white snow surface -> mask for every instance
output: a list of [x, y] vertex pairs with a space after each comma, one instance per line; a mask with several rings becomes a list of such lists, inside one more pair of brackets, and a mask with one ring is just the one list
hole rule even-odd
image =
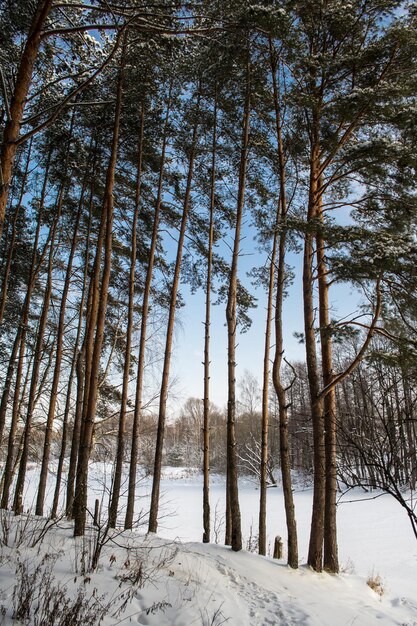
[[[24, 563], [30, 573], [47, 553], [53, 577], [46, 589], [37, 589], [40, 599], [59, 583], [68, 598], [75, 598], [78, 589], [83, 588], [86, 598], [98, 598], [106, 613], [101, 624], [147, 624], [155, 626], [221, 626], [256, 626], [260, 625], [361, 626], [384, 625], [417, 626], [417, 545], [405, 513], [393, 499], [377, 492], [367, 493], [357, 490], [344, 494], [338, 508], [339, 551], [342, 573], [338, 575], [318, 574], [305, 567], [311, 511], [312, 490], [299, 483], [295, 491], [300, 550], [300, 568], [294, 571], [285, 565], [285, 558], [279, 561], [243, 550], [237, 554], [222, 545], [200, 543], [202, 532], [201, 508], [202, 496], [202, 481], [200, 473], [178, 468], [166, 468], [162, 482], [161, 517], [157, 535], [146, 535], [144, 525], [131, 532], [116, 530], [106, 538], [96, 571], [82, 573], [83, 552], [87, 565], [93, 551], [96, 531], [89, 527], [85, 538], [73, 538], [71, 523], [62, 517], [36, 542], [46, 524], [44, 519], [30, 516], [14, 517], [3, 510], [0, 522], [0, 625], [21, 624], [12, 618], [20, 590], [16, 587], [18, 562]], [[247, 479], [240, 483], [240, 497], [245, 544], [256, 535], [260, 491]], [[286, 541], [282, 491], [280, 487], [268, 489], [268, 538], [270, 545], [278, 533]], [[213, 540], [223, 540], [224, 478], [214, 476], [211, 487]], [[96, 497], [102, 499], [102, 509], [108, 507], [106, 486], [111, 482], [111, 468], [103, 464], [92, 464], [90, 470], [91, 506]], [[146, 517], [151, 480], [146, 478], [138, 484], [137, 516]], [[30, 469], [26, 497], [28, 507], [36, 494], [38, 467]], [[367, 578], [380, 576], [384, 594], [379, 595], [366, 584]], [[41, 624], [34, 613], [26, 624]], [[52, 493], [54, 477], [51, 473], [49, 499]], [[122, 525], [124, 500], [122, 498], [120, 520]], [[10, 528], [8, 539], [3, 535], [8, 524]], [[33, 607], [40, 601], [34, 597]]]

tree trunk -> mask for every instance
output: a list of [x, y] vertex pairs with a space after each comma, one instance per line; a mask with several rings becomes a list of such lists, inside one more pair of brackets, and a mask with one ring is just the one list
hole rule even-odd
[[227, 472], [228, 494], [230, 509], [231, 548], [235, 551], [239, 551], [242, 547], [241, 521], [238, 491], [238, 478], [235, 423], [236, 425], [236, 347], [237, 315], [236, 313], [237, 301], [237, 280], [241, 227], [243, 214], [247, 168], [250, 119], [250, 93], [251, 89], [249, 49], [248, 56], [246, 79], [246, 88], [243, 119], [241, 150], [239, 173], [238, 193], [233, 251], [226, 311], [228, 339], [228, 392], [227, 415]]
[[21, 322], [17, 331], [8, 368], [0, 406], [0, 422], [5, 423], [8, 402], [17, 358], [17, 366], [14, 390], [12, 413], [9, 430], [7, 453], [3, 477], [3, 487], [1, 503], [1, 508], [8, 508], [9, 495], [13, 476], [15, 440], [19, 416], [19, 400], [23, 369], [27, 331], [29, 322], [29, 315], [33, 289], [47, 249], [47, 242], [38, 260], [38, 246], [42, 222], [46, 192], [49, 175], [49, 169], [52, 151], [50, 149], [45, 170], [39, 206], [38, 220], [34, 240], [32, 258], [28, 284], [22, 311]]
[[143, 382], [145, 366], [145, 359], [147, 324], [155, 255], [158, 238], [160, 212], [162, 201], [165, 162], [172, 91], [172, 83], [171, 81], [169, 92], [163, 133], [161, 159], [157, 194], [154, 217], [153, 228], [142, 302], [142, 313], [137, 371], [134, 416], [132, 431], [129, 474], [128, 497], [124, 528], [131, 530], [133, 523], [138, 456], [139, 434], [139, 429], [142, 404]]
[[317, 210], [319, 175], [318, 119], [314, 119], [313, 123], [311, 152], [310, 159], [310, 184], [307, 219], [307, 227], [304, 246], [303, 273], [304, 323], [305, 333], [306, 357], [310, 397], [313, 429], [313, 445], [314, 483], [312, 516], [308, 558], [308, 564], [316, 571], [322, 571], [324, 524], [325, 494], [325, 460], [323, 402], [319, 397], [320, 388], [316, 346], [313, 267], [315, 238], [312, 229], [312, 225], [317, 217]]
[[[284, 351], [283, 344], [283, 322], [282, 318], [286, 276], [285, 267], [286, 245], [287, 229], [286, 231], [287, 208], [285, 158], [282, 134], [282, 124], [280, 102], [276, 75], [277, 63], [270, 38], [269, 40], [274, 99], [280, 182], [280, 194], [274, 238], [273, 259], [275, 263], [275, 248], [279, 230], [279, 244], [277, 278], [275, 309], [275, 331], [276, 335], [275, 354], [273, 368], [273, 381], [279, 404], [279, 421], [281, 470], [288, 537], [287, 549], [288, 553], [288, 565], [293, 568], [298, 568], [298, 542], [291, 474], [291, 464], [288, 425], [288, 407], [286, 390], [282, 382], [281, 369]], [[270, 282], [274, 282], [272, 259]]]
[[164, 360], [160, 397], [157, 433], [151, 501], [148, 528], [148, 532], [157, 533], [160, 485], [161, 475], [163, 446], [165, 427], [166, 411], [168, 394], [169, 376], [173, 337], [176, 308], [184, 242], [191, 196], [191, 191], [198, 134], [198, 121], [200, 101], [200, 87], [199, 85], [195, 114], [195, 118], [189, 160], [187, 180], [182, 217], [177, 248], [176, 260], [172, 287], [171, 291]]
[[[79, 308], [79, 316], [76, 341], [74, 348], [72, 364], [73, 376], [75, 374], [77, 381], [77, 387], [71, 444], [70, 457], [67, 478], [66, 501], [65, 507], [67, 517], [72, 518], [73, 512], [74, 489], [82, 419], [85, 375], [83, 365], [85, 361], [85, 355], [86, 337], [85, 335], [80, 351], [78, 347], [80, 340], [84, 316], [84, 309], [88, 274], [90, 259], [90, 240], [93, 208], [94, 204], [94, 178], [91, 183], [91, 187], [89, 205], [89, 212], [85, 251], [85, 264], [84, 268], [81, 298]], [[85, 329], [85, 334], [87, 332], [89, 306], [87, 306]], [[64, 420], [64, 424], [68, 420], [67, 409], [66, 405]], [[65, 439], [63, 443], [64, 452], [61, 449], [61, 457], [65, 451]], [[67, 395], [67, 404], [69, 410], [69, 403], [70, 399]], [[70, 396], [70, 381], [68, 387], [68, 393]]]
[[[105, 229], [103, 274], [100, 287], [97, 280], [99, 276], [101, 252], [98, 247], [96, 254], [96, 276], [93, 276], [93, 307], [97, 310], [95, 334], [91, 359], [91, 367], [88, 367], [89, 380], [87, 390], [87, 377], [85, 388], [85, 410], [81, 432], [73, 510], [75, 523], [74, 528], [74, 536], [82, 536], [85, 532], [87, 497], [87, 490], [88, 468], [92, 446], [99, 378], [99, 370], [105, 323], [111, 266], [114, 202], [113, 196], [118, 149], [123, 93], [123, 84], [124, 64], [126, 45], [126, 34], [125, 36], [121, 62], [118, 79], [116, 105], [111, 152], [107, 171], [100, 230]], [[97, 245], [102, 246], [100, 236]], [[92, 314], [91, 324], [95, 320]], [[90, 333], [94, 330], [90, 327]], [[86, 360], [86, 371], [88, 364]]]
[[136, 254], [137, 246], [137, 228], [140, 206], [140, 198], [142, 171], [143, 143], [145, 112], [144, 104], [142, 101], [141, 111], [136, 185], [135, 204], [132, 225], [132, 233], [129, 284], [128, 317], [127, 323], [125, 355], [122, 389], [121, 407], [119, 419], [118, 438], [116, 458], [116, 463], [109, 512], [109, 519], [108, 523], [110, 528], [114, 528], [116, 526], [122, 476], [125, 445], [126, 413], [131, 355], [134, 303], [135, 281]]
[[[79, 316], [76, 335], [71, 363], [70, 373], [68, 379], [67, 392], [63, 420], [61, 446], [58, 463], [55, 489], [51, 514], [51, 518], [56, 517], [58, 507], [63, 468], [66, 454], [68, 425], [70, 409], [73, 379], [77, 372], [78, 361], [83, 359], [79, 351], [79, 346], [83, 324], [84, 312], [84, 307], [89, 261], [90, 236], [93, 202], [93, 183], [91, 184], [91, 191], [88, 226], [87, 225], [85, 262], [80, 303], [79, 308]], [[69, 516], [72, 514], [73, 495], [76, 467], [77, 454], [79, 445], [79, 437], [77, 437], [77, 429], [79, 435], [81, 417], [82, 399], [82, 395], [83, 387], [81, 374], [81, 381], [78, 377], [77, 396], [70, 460], [67, 479], [67, 498], [66, 502], [68, 502], [68, 492], [71, 503], [69, 508], [66, 503], [66, 511]], [[82, 206], [83, 191], [80, 198], [80, 206]]]
[[214, 227], [216, 164], [217, 134], [217, 90], [215, 90], [214, 99], [213, 128], [210, 192], [209, 227], [207, 265], [206, 292], [205, 321], [204, 362], [204, 388], [203, 411], [203, 530], [203, 543], [210, 543], [210, 510], [209, 487], [210, 457], [210, 340], [210, 319], [211, 305], [212, 271]]
[[[325, 506], [324, 529], [324, 546], [323, 565], [326, 570], [332, 573], [339, 572], [337, 541], [336, 518], [337, 475], [336, 458], [336, 396], [334, 386], [324, 398], [325, 459]], [[332, 338], [330, 333], [329, 298], [329, 288], [327, 278], [327, 270], [325, 258], [325, 242], [320, 232], [316, 236], [319, 298], [319, 311], [321, 350], [321, 357], [323, 386], [327, 387], [333, 380], [332, 345]], [[318, 212], [317, 216], [323, 226], [322, 197], [321, 192], [318, 201]], [[321, 177], [318, 182], [320, 189], [322, 185]]]
[[75, 411], [72, 436], [70, 457], [67, 480], [66, 501], [66, 514], [68, 518], [73, 518], [74, 514], [74, 499], [75, 483], [77, 467], [78, 453], [80, 445], [82, 418], [84, 390], [85, 374], [83, 364], [85, 360], [85, 350], [83, 345], [76, 357], [75, 370], [77, 381], [77, 389]]
[[14, 92], [10, 104], [10, 116], [5, 125], [0, 156], [0, 238], [2, 234], [11, 178], [12, 178], [13, 168], [24, 109], [32, 77], [33, 70], [41, 40], [41, 32], [52, 5], [52, 0], [39, 0], [30, 28], [17, 73]]
[[262, 404], [261, 439], [260, 482], [259, 532], [259, 555], [266, 555], [266, 523], [267, 501], [268, 458], [269, 405], [269, 387], [270, 365], [270, 344], [275, 276], [276, 249], [277, 247], [277, 230], [275, 227], [272, 249], [270, 259], [269, 279], [267, 305], [267, 314], [265, 336], [263, 370]]
[[15, 490], [13, 509], [16, 515], [22, 514], [23, 510], [23, 496], [27, 465], [29, 454], [29, 447], [34, 409], [40, 369], [42, 357], [45, 331], [48, 315], [52, 292], [52, 276], [56, 228], [60, 217], [60, 206], [59, 206], [52, 228], [53, 232], [51, 237], [48, 268], [47, 280], [42, 309], [37, 334], [32, 374], [24, 432], [22, 454], [20, 459], [19, 468]]
[[[58, 395], [58, 391], [63, 353], [63, 342], [65, 323], [65, 318], [67, 299], [69, 291], [72, 272], [72, 268], [77, 244], [78, 230], [82, 212], [83, 196], [85, 187], [83, 186], [75, 222], [73, 236], [69, 256], [67, 262], [67, 266], [61, 300], [56, 337], [56, 341], [55, 364], [44, 436], [44, 443], [35, 514], [41, 516], [43, 515], [44, 503], [50, 456], [53, 423], [55, 416], [55, 412]], [[69, 154], [73, 133], [75, 115], [73, 112], [69, 132], [69, 138], [67, 152], [64, 164], [63, 171], [66, 172], [69, 160]], [[57, 202], [57, 209], [59, 215], [61, 212], [65, 191], [66, 181], [62, 181]]]
[[[0, 303], [0, 326], [2, 323], [7, 299], [8, 285], [13, 257], [15, 240], [16, 240], [18, 218], [26, 189], [26, 185], [32, 149], [33, 139], [31, 139], [29, 144], [26, 161], [25, 168], [22, 179], [20, 191], [12, 224], [12, 231], [4, 270]], [[0, 423], [0, 444], [1, 442], [4, 424]]]

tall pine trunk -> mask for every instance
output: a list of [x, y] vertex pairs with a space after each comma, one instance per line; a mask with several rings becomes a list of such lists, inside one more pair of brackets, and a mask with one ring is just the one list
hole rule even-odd
[[270, 260], [267, 305], [267, 314], [265, 334], [263, 370], [262, 403], [261, 433], [260, 485], [259, 524], [259, 555], [266, 555], [266, 523], [267, 501], [268, 454], [269, 416], [269, 388], [270, 366], [270, 344], [273, 308], [273, 300], [275, 280], [275, 271], [277, 240], [277, 230], [275, 227], [272, 248]]
[[17, 72], [14, 91], [10, 105], [10, 115], [5, 124], [0, 155], [0, 238], [2, 234], [9, 191], [13, 170], [14, 162], [18, 145], [17, 141], [19, 137], [20, 129], [27, 97], [32, 77], [33, 71], [41, 40], [41, 32], [52, 6], [52, 0], [39, 0], [33, 18]]
[[42, 360], [45, 332], [52, 292], [52, 281], [53, 263], [55, 248], [55, 238], [57, 226], [60, 216], [60, 208], [59, 208], [54, 220], [52, 227], [53, 232], [51, 237], [46, 287], [45, 289], [42, 309], [37, 332], [33, 366], [26, 417], [23, 440], [23, 444], [15, 490], [13, 509], [16, 515], [20, 515], [23, 511], [23, 496], [27, 465], [29, 457], [29, 449], [32, 426], [40, 369]]
[[229, 282], [226, 313], [228, 340], [228, 391], [227, 414], [227, 490], [230, 538], [231, 546], [234, 551], [239, 551], [242, 547], [241, 521], [238, 490], [238, 478], [236, 440], [236, 354], [237, 308], [238, 266], [239, 253], [247, 171], [250, 118], [250, 95], [251, 87], [249, 50], [247, 64], [245, 98], [243, 116], [237, 204], [233, 251]]
[[[89, 379], [86, 383], [84, 392], [85, 396], [83, 420], [81, 432], [73, 508], [74, 518], [74, 536], [84, 535], [86, 520], [88, 467], [92, 448], [96, 406], [98, 393], [100, 360], [104, 334], [111, 266], [114, 202], [113, 194], [119, 141], [120, 125], [123, 95], [123, 81], [126, 40], [125, 33], [121, 63], [119, 70], [111, 152], [107, 170], [100, 230], [104, 230], [104, 256], [103, 271], [100, 285], [99, 281], [101, 252], [97, 248], [96, 261], [96, 274], [93, 278], [94, 283], [92, 296], [94, 308], [97, 312], [90, 322], [90, 333], [94, 332], [94, 341], [89, 344], [92, 345], [91, 363], [88, 369]], [[102, 243], [99, 236], [98, 247]], [[96, 322], [93, 329], [94, 317]]]
[[[337, 479], [336, 454], [336, 388], [332, 387], [324, 398], [325, 460], [325, 503], [324, 526], [324, 542], [323, 565], [326, 570], [336, 574], [339, 570], [337, 540], [336, 513]], [[329, 298], [329, 287], [327, 277], [327, 265], [325, 259], [325, 243], [320, 229], [316, 237], [319, 299], [319, 312], [321, 351], [321, 359], [323, 386], [325, 388], [332, 383], [334, 377], [332, 357], [332, 339], [330, 331]], [[320, 226], [323, 227], [322, 193], [320, 189], [320, 196], [318, 200], [318, 218], [321, 222]], [[319, 182], [319, 189], [323, 185], [321, 176]]]
[[277, 70], [277, 62], [270, 38], [269, 44], [272, 75], [279, 170], [280, 179], [279, 183], [280, 189], [276, 228], [274, 239], [274, 247], [279, 233], [278, 258], [275, 309], [275, 354], [273, 368], [273, 381], [279, 404], [279, 422], [281, 471], [288, 538], [287, 543], [288, 565], [293, 568], [298, 568], [298, 547], [297, 528], [291, 476], [291, 464], [288, 425], [288, 411], [287, 392], [282, 381], [281, 370], [284, 351], [283, 344], [283, 306], [286, 276], [285, 265], [287, 238], [287, 203], [285, 157], [282, 133], [282, 120], [280, 100], [276, 74]]
[[[78, 322], [67, 386], [67, 391], [62, 425], [61, 446], [59, 455], [54, 495], [51, 513], [51, 518], [56, 517], [58, 508], [61, 484], [67, 445], [69, 419], [71, 400], [73, 382], [79, 358], [79, 347], [83, 324], [85, 295], [87, 282], [89, 250], [90, 244], [91, 216], [93, 205], [93, 182], [91, 185], [91, 193], [89, 215], [86, 237], [86, 243], [85, 264], [82, 283]], [[76, 437], [76, 442], [71, 449], [71, 457], [68, 471], [67, 484], [67, 491], [72, 492], [70, 510], [72, 512], [73, 491], [74, 485], [77, 453], [79, 444], [79, 440]], [[84, 183], [80, 196], [79, 211], [82, 207], [84, 192]], [[74, 420], [74, 430], [76, 429], [75, 418]], [[93, 176], [96, 171], [93, 167]], [[77, 236], [76, 230], [73, 237]], [[82, 388], [82, 382], [80, 386]]]
[[[43, 515], [44, 503], [50, 456], [50, 451], [55, 414], [61, 370], [63, 351], [63, 344], [67, 299], [69, 291], [72, 272], [72, 268], [77, 244], [78, 230], [82, 212], [82, 196], [79, 204], [74, 227], [74, 231], [65, 275], [60, 307], [56, 337], [55, 358], [54, 370], [44, 437], [44, 441], [42, 459], [36, 505], [35, 514], [41, 516]], [[66, 172], [68, 165], [75, 118], [75, 114], [73, 112], [69, 132], [69, 138], [66, 157], [65, 158], [63, 171]], [[60, 215], [62, 206], [64, 198], [66, 183], [64, 180], [61, 184], [57, 202], [57, 210]]]
[[41, 254], [38, 259], [38, 248], [43, 216], [52, 150], [50, 149], [46, 165], [39, 204], [37, 224], [34, 239], [32, 256], [26, 293], [23, 305], [20, 324], [16, 334], [8, 367], [0, 407], [0, 422], [5, 422], [8, 404], [15, 368], [17, 364], [13, 395], [12, 412], [9, 429], [7, 451], [3, 476], [3, 487], [1, 503], [1, 508], [8, 508], [8, 504], [13, 475], [15, 447], [15, 441], [19, 417], [19, 402], [25, 354], [26, 340], [32, 296], [38, 274], [48, 247], [48, 240]]
[[181, 269], [184, 241], [191, 198], [191, 189], [193, 177], [195, 156], [197, 147], [200, 98], [200, 85], [199, 85], [196, 105], [194, 125], [190, 149], [186, 189], [184, 199], [183, 210], [178, 242], [174, 274], [171, 292], [164, 359], [160, 397], [153, 479], [148, 531], [156, 533], [158, 524], [158, 512], [164, 436], [169, 382], [169, 378], [177, 298]]
[[142, 404], [143, 384], [145, 365], [146, 337], [149, 307], [155, 256], [158, 238], [160, 214], [162, 201], [165, 163], [172, 92], [172, 81], [169, 90], [168, 100], [164, 124], [158, 186], [155, 208], [152, 234], [142, 302], [142, 313], [139, 348], [136, 385], [134, 413], [130, 457], [128, 493], [127, 507], [124, 525], [125, 529], [131, 529], [133, 524], [139, 444], [139, 430]]
[[306, 357], [313, 428], [313, 454], [314, 476], [313, 504], [308, 557], [308, 564], [316, 571], [322, 571], [324, 528], [325, 492], [325, 460], [323, 401], [319, 396], [320, 390], [316, 344], [315, 320], [314, 285], [313, 265], [315, 250], [314, 251], [315, 238], [312, 226], [317, 218], [317, 211], [319, 188], [319, 153], [318, 130], [318, 118], [316, 113], [313, 120], [310, 161], [310, 184], [307, 217], [307, 226], [304, 244], [303, 281], [304, 319]]
[[82, 348], [75, 357], [75, 373], [77, 382], [76, 389], [76, 394], [75, 409], [71, 442], [71, 447], [68, 472], [67, 480], [66, 499], [65, 509], [68, 518], [73, 518], [74, 514], [74, 500], [75, 484], [77, 469], [78, 454], [80, 445], [83, 405], [84, 389], [85, 375], [85, 371], [83, 366], [85, 358], [85, 350], [83, 344]]
[[[33, 139], [31, 139], [29, 145], [27, 153], [25, 168], [24, 170], [15, 212], [12, 223], [12, 230], [4, 269], [0, 301], [0, 325], [2, 324], [7, 300], [8, 289], [8, 285], [13, 257], [17, 231], [18, 219], [23, 200], [24, 195], [26, 191], [26, 186], [32, 149]], [[1, 442], [4, 425], [0, 421], [0, 442]]]
[[135, 207], [133, 216], [131, 236], [131, 249], [129, 281], [128, 318], [127, 322], [125, 355], [122, 388], [122, 393], [118, 432], [116, 459], [116, 463], [109, 510], [109, 519], [108, 523], [110, 528], [114, 528], [116, 526], [122, 476], [125, 445], [126, 413], [128, 393], [132, 338], [134, 303], [135, 281], [135, 275], [137, 244], [137, 228], [140, 206], [140, 198], [142, 171], [144, 126], [145, 112], [144, 103], [142, 103], [140, 121], [139, 145], [135, 197]]
[[205, 317], [204, 365], [204, 387], [203, 410], [203, 530], [203, 543], [210, 543], [210, 509], [209, 486], [210, 458], [210, 324], [211, 302], [214, 228], [215, 192], [216, 170], [217, 130], [217, 91], [215, 91], [214, 100], [213, 127], [212, 152], [210, 188], [209, 228], [207, 262]]
[[[76, 397], [71, 442], [70, 454], [67, 478], [66, 499], [65, 507], [67, 516], [71, 518], [73, 515], [73, 507], [75, 480], [79, 447], [82, 417], [84, 390], [84, 370], [83, 366], [85, 358], [85, 336], [80, 350], [79, 346], [82, 332], [84, 317], [86, 318], [85, 323], [85, 335], [87, 332], [87, 323], [88, 314], [84, 313], [90, 257], [90, 243], [92, 220], [92, 216], [94, 204], [94, 178], [91, 182], [89, 205], [89, 213], [86, 237], [85, 254], [85, 261], [80, 302], [79, 307], [79, 315], [76, 339], [74, 347], [70, 379], [68, 383], [68, 388], [64, 419], [65, 434], [66, 433], [69, 414], [69, 409], [72, 379], [75, 375], [77, 381], [76, 390]], [[63, 432], [63, 440], [61, 449], [60, 460], [64, 458], [66, 443]], [[59, 487], [57, 478], [57, 489]]]

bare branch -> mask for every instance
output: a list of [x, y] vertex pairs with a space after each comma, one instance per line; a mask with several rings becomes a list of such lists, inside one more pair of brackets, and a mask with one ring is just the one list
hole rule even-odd
[[324, 398], [325, 396], [349, 375], [357, 367], [364, 355], [376, 330], [376, 325], [380, 315], [382, 306], [381, 285], [381, 277], [379, 277], [376, 283], [376, 303], [375, 310], [372, 321], [369, 327], [367, 335], [363, 344], [358, 353], [354, 359], [344, 372], [341, 373], [334, 377], [330, 383], [324, 387], [320, 394], [318, 394], [317, 400]]

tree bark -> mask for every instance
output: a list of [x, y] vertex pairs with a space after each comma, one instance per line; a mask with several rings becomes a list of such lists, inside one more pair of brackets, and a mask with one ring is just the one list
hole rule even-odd
[[[67, 299], [69, 291], [72, 272], [72, 268], [77, 244], [78, 230], [82, 212], [82, 202], [84, 189], [83, 187], [74, 226], [74, 232], [67, 264], [61, 300], [56, 337], [56, 342], [55, 363], [47, 417], [45, 429], [43, 451], [36, 505], [35, 514], [41, 516], [43, 515], [44, 503], [50, 456], [50, 451], [52, 436], [52, 430], [58, 395], [58, 387], [60, 379], [62, 359], [63, 355], [63, 342]], [[67, 152], [64, 164], [63, 171], [66, 172], [69, 160], [69, 152], [73, 134], [75, 114], [73, 112], [69, 132], [69, 138]], [[57, 210], [60, 215], [65, 193], [66, 181], [63, 181], [60, 188], [57, 204]]]
[[[67, 387], [67, 394], [65, 404], [62, 429], [61, 447], [59, 457], [57, 470], [56, 483], [51, 513], [52, 518], [56, 517], [58, 508], [61, 483], [67, 445], [68, 427], [73, 379], [77, 372], [78, 361], [82, 358], [79, 351], [79, 346], [83, 324], [85, 295], [86, 290], [90, 241], [91, 217], [93, 202], [93, 183], [91, 189], [91, 193], [89, 215], [86, 238], [86, 251], [81, 296], [79, 308], [79, 315], [76, 335]], [[69, 491], [71, 503], [70, 508], [66, 507], [67, 515], [72, 513], [73, 494], [75, 475], [77, 454], [79, 443], [75, 432], [75, 444], [73, 436], [67, 481], [67, 495]], [[78, 422], [74, 417], [73, 435], [77, 428], [79, 433], [79, 427], [81, 415], [80, 410], [82, 406], [82, 378], [77, 387], [77, 397], [75, 416], [79, 416]], [[80, 206], [82, 206], [83, 191], [80, 198]], [[81, 398], [78, 397], [79, 390], [81, 393]]]
[[163, 445], [165, 430], [166, 411], [168, 394], [169, 376], [172, 348], [175, 317], [184, 241], [190, 204], [194, 165], [198, 136], [198, 120], [200, 101], [200, 87], [199, 85], [195, 113], [195, 119], [191, 144], [186, 187], [177, 250], [175, 267], [170, 299], [170, 303], [166, 339], [162, 380], [160, 395], [158, 422], [151, 501], [148, 528], [148, 532], [157, 533], [160, 485], [162, 463]]
[[17, 73], [14, 92], [10, 104], [10, 116], [5, 125], [0, 155], [0, 238], [2, 234], [9, 191], [20, 130], [25, 105], [32, 77], [33, 71], [41, 40], [41, 32], [52, 6], [52, 0], [39, 0], [30, 28]]
[[109, 510], [109, 519], [108, 524], [111, 529], [116, 526], [121, 483], [122, 479], [123, 465], [125, 446], [126, 412], [128, 392], [131, 355], [133, 321], [134, 303], [135, 281], [136, 254], [137, 246], [137, 228], [140, 206], [141, 181], [142, 175], [143, 145], [145, 112], [144, 103], [142, 102], [141, 110], [137, 170], [135, 200], [135, 207], [133, 216], [131, 238], [131, 250], [129, 282], [128, 318], [127, 322], [125, 356], [123, 376], [121, 405], [119, 418], [118, 439], [116, 458], [116, 463]]
[[47, 243], [38, 259], [38, 247], [45, 201], [47, 185], [49, 176], [49, 169], [52, 151], [50, 150], [48, 155], [39, 204], [38, 217], [34, 240], [30, 271], [27, 289], [23, 305], [21, 321], [17, 331], [9, 363], [0, 406], [0, 422], [5, 422], [8, 402], [17, 358], [17, 365], [13, 399], [12, 413], [9, 430], [7, 453], [3, 477], [3, 487], [1, 503], [1, 508], [8, 508], [9, 495], [13, 476], [15, 440], [19, 417], [19, 400], [23, 369], [27, 331], [29, 323], [29, 313], [34, 286], [45, 255], [47, 250]]
[[38, 326], [33, 368], [32, 373], [23, 439], [23, 447], [19, 465], [19, 469], [16, 483], [13, 508], [16, 515], [20, 515], [23, 511], [23, 496], [27, 465], [29, 454], [29, 444], [30, 440], [35, 402], [43, 350], [44, 338], [52, 292], [52, 278], [55, 238], [56, 231], [61, 212], [59, 207], [52, 226], [52, 235], [50, 243], [50, 247], [46, 288], [44, 294], [43, 306]]
[[[332, 387], [324, 398], [325, 459], [325, 505], [324, 528], [324, 547], [323, 564], [325, 570], [336, 574], [339, 570], [337, 540], [336, 515], [337, 476], [336, 457], [336, 398], [335, 387]], [[321, 346], [321, 358], [323, 386], [327, 387], [333, 381], [332, 340], [330, 332], [329, 299], [329, 287], [327, 279], [327, 268], [325, 258], [325, 242], [320, 230], [316, 238], [318, 277], [320, 334]], [[323, 227], [322, 198], [320, 194], [318, 202], [318, 217]], [[318, 185], [322, 187], [322, 178], [320, 177]]]
[[237, 305], [237, 279], [241, 229], [244, 205], [247, 168], [250, 119], [250, 94], [251, 90], [249, 49], [246, 74], [246, 88], [243, 117], [237, 205], [233, 252], [232, 256], [226, 312], [228, 339], [228, 392], [227, 415], [227, 480], [230, 516], [231, 548], [235, 551], [241, 550], [242, 546], [241, 521], [238, 490], [238, 479], [236, 441], [236, 347], [237, 315], [236, 311]]
[[275, 270], [277, 239], [277, 227], [275, 229], [270, 261], [267, 307], [267, 314], [265, 334], [263, 370], [262, 405], [261, 430], [260, 490], [259, 523], [259, 555], [266, 555], [266, 523], [267, 501], [268, 456], [269, 413], [269, 387], [270, 365], [270, 345], [275, 277]]
[[[79, 308], [79, 316], [76, 342], [75, 342], [72, 365], [73, 376], [76, 375], [77, 387], [71, 444], [70, 456], [67, 479], [66, 500], [65, 508], [67, 517], [72, 518], [73, 514], [74, 489], [81, 430], [84, 390], [84, 383], [85, 375], [83, 365], [85, 361], [85, 354], [86, 336], [85, 336], [80, 351], [78, 347], [80, 340], [84, 316], [84, 310], [89, 264], [90, 240], [93, 208], [94, 204], [94, 181], [92, 179], [89, 206], [89, 213], [85, 251], [85, 262], [83, 278], [81, 298]], [[68, 391], [64, 420], [64, 425], [68, 420], [67, 407], [69, 411], [69, 405], [71, 389], [71, 385], [69, 380]], [[88, 313], [86, 313], [85, 334], [87, 333], [88, 317]], [[63, 443], [64, 453], [61, 449], [61, 457], [65, 452], [65, 441], [63, 438]]]
[[[0, 325], [2, 324], [7, 300], [8, 289], [8, 285], [13, 257], [15, 243], [17, 232], [17, 226], [18, 218], [26, 189], [26, 185], [30, 161], [33, 140], [31, 140], [29, 144], [24, 172], [23, 174], [19, 196], [12, 224], [12, 229], [4, 271], [2, 285], [0, 304]], [[0, 423], [0, 442], [1, 442], [4, 425]]]
[[217, 128], [217, 88], [214, 95], [213, 129], [210, 192], [209, 226], [207, 266], [206, 291], [205, 319], [204, 364], [204, 388], [203, 411], [203, 530], [203, 543], [210, 543], [210, 509], [209, 486], [210, 458], [210, 320], [211, 306], [212, 272], [214, 228], [215, 192], [216, 170]]
[[[291, 464], [288, 425], [288, 407], [286, 390], [282, 382], [281, 373], [282, 361], [284, 352], [283, 343], [283, 321], [282, 317], [286, 275], [285, 266], [287, 230], [287, 204], [285, 158], [282, 131], [282, 120], [276, 72], [278, 67], [270, 37], [269, 44], [273, 87], [280, 184], [280, 193], [276, 227], [274, 237], [274, 243], [273, 256], [275, 261], [275, 250], [279, 229], [278, 263], [275, 308], [275, 332], [276, 336], [275, 353], [273, 368], [273, 381], [279, 404], [279, 422], [281, 469], [288, 539], [287, 541], [288, 565], [293, 568], [298, 568], [298, 547], [297, 528], [291, 476]], [[271, 260], [271, 274], [270, 279], [273, 284], [273, 269]]]
[[139, 431], [142, 403], [143, 384], [145, 365], [146, 338], [149, 307], [155, 256], [158, 238], [160, 211], [162, 202], [165, 162], [172, 91], [172, 81], [169, 90], [168, 100], [164, 124], [157, 196], [156, 200], [152, 236], [142, 302], [142, 314], [137, 372], [134, 414], [130, 458], [129, 474], [128, 497], [124, 528], [131, 530], [133, 523], [138, 456], [139, 438]]
[[313, 430], [313, 454], [314, 476], [313, 504], [308, 559], [308, 565], [318, 572], [322, 571], [324, 527], [325, 489], [325, 460], [323, 402], [319, 395], [320, 389], [317, 354], [316, 348], [313, 265], [314, 255], [314, 240], [313, 224], [317, 216], [317, 212], [319, 176], [319, 160], [318, 119], [316, 114], [313, 120], [310, 161], [310, 185], [307, 218], [307, 226], [304, 245], [303, 276], [304, 322], [305, 334], [306, 357], [311, 407]]
[[[97, 310], [95, 334], [89, 374], [88, 389], [87, 388], [87, 378], [84, 392], [86, 400], [81, 433], [73, 507], [74, 519], [74, 536], [82, 536], [85, 532], [87, 497], [88, 466], [92, 447], [99, 378], [99, 367], [104, 334], [111, 266], [114, 202], [113, 196], [118, 149], [123, 93], [123, 80], [126, 43], [126, 34], [125, 36], [122, 55], [118, 78], [116, 104], [111, 152], [107, 171], [100, 230], [104, 227], [105, 232], [103, 273], [100, 287], [97, 280], [93, 287], [93, 305]], [[96, 275], [93, 279], [99, 279], [100, 263], [96, 262]], [[96, 255], [96, 261], [101, 258], [101, 253], [98, 247]], [[99, 236], [98, 246], [101, 246], [101, 240]], [[90, 331], [94, 330], [90, 326]]]

